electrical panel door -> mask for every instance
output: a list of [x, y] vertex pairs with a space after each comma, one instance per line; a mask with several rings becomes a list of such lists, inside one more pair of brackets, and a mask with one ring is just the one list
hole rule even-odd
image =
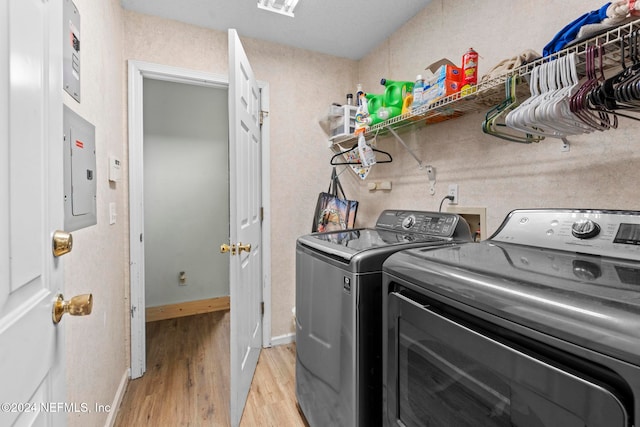
[[96, 164], [95, 141], [95, 127], [66, 106], [64, 106], [64, 183], [65, 231], [71, 231], [97, 224], [96, 211]]

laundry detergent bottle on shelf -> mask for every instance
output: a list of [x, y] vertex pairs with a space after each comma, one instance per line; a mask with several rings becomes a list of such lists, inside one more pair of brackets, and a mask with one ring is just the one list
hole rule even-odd
[[385, 88], [384, 100], [387, 107], [391, 107], [401, 109], [403, 102], [407, 95], [412, 93], [414, 85], [414, 82], [404, 81], [396, 81], [382, 78], [380, 82]]
[[357, 100], [357, 106], [355, 118], [355, 129], [354, 133], [357, 135], [366, 132], [367, 128], [371, 125], [371, 119], [365, 94], [362, 90], [361, 85], [358, 85]]
[[412, 95], [413, 97], [413, 101], [411, 107], [412, 112], [414, 112], [420, 108], [423, 104], [424, 82], [423, 76], [420, 74], [416, 76], [416, 81], [413, 87], [413, 91]]
[[406, 98], [412, 94], [414, 83], [409, 81], [398, 81], [382, 78], [380, 82], [385, 87], [384, 98], [383, 97], [384, 107], [383, 111], [379, 111], [378, 116], [384, 120], [400, 115], [402, 112], [404, 102]]
[[413, 102], [413, 96], [410, 92], [405, 98], [403, 102], [401, 113], [403, 115], [410, 113], [411, 111], [412, 106]]
[[[384, 98], [384, 94], [380, 94], [366, 93], [364, 97], [363, 97], [366, 102], [371, 121], [370, 120], [370, 125], [374, 125], [381, 122], [385, 120], [383, 117], [388, 117], [388, 111], [385, 105]], [[379, 112], [382, 112], [382, 117], [380, 116]]]

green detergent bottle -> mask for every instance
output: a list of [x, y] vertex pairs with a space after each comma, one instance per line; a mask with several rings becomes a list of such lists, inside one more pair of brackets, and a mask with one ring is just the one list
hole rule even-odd
[[381, 108], [384, 108], [384, 94], [378, 94], [366, 93], [365, 96], [367, 100], [367, 104], [369, 113], [371, 120], [370, 125], [374, 125], [383, 121], [385, 121], [378, 116], [378, 111], [379, 112]]
[[[402, 113], [403, 104], [406, 97], [413, 92], [414, 82], [404, 81], [396, 81], [383, 78], [380, 83], [385, 87], [385, 92], [380, 95], [373, 95], [367, 94], [367, 98], [371, 99], [369, 109], [372, 119], [372, 124], [376, 124], [399, 115]], [[374, 110], [371, 109], [371, 103], [374, 103]]]
[[386, 107], [396, 108], [401, 111], [403, 103], [407, 95], [412, 94], [414, 83], [409, 81], [396, 81], [382, 78], [380, 82], [385, 87], [384, 100]]

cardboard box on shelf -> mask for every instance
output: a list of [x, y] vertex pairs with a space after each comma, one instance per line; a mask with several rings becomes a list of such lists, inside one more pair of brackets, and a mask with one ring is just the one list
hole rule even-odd
[[443, 58], [426, 67], [425, 70], [429, 71], [431, 74], [435, 74], [440, 67], [444, 65], [452, 66], [455, 67], [455, 64], [449, 60], [445, 58]]
[[453, 65], [444, 64], [438, 68], [434, 74], [433, 80], [437, 82], [441, 81], [446, 80], [453, 82], [462, 82], [462, 69]]
[[443, 58], [433, 63], [426, 68], [428, 78], [426, 80], [429, 86], [423, 94], [423, 98], [427, 104], [433, 103], [442, 98], [453, 94], [460, 91], [462, 78], [462, 70], [447, 59]]

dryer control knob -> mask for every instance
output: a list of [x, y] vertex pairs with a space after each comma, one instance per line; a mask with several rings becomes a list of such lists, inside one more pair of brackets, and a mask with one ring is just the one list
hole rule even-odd
[[573, 236], [582, 239], [588, 239], [594, 237], [598, 235], [600, 231], [600, 226], [595, 222], [589, 219], [582, 219], [572, 224], [572, 232]]

